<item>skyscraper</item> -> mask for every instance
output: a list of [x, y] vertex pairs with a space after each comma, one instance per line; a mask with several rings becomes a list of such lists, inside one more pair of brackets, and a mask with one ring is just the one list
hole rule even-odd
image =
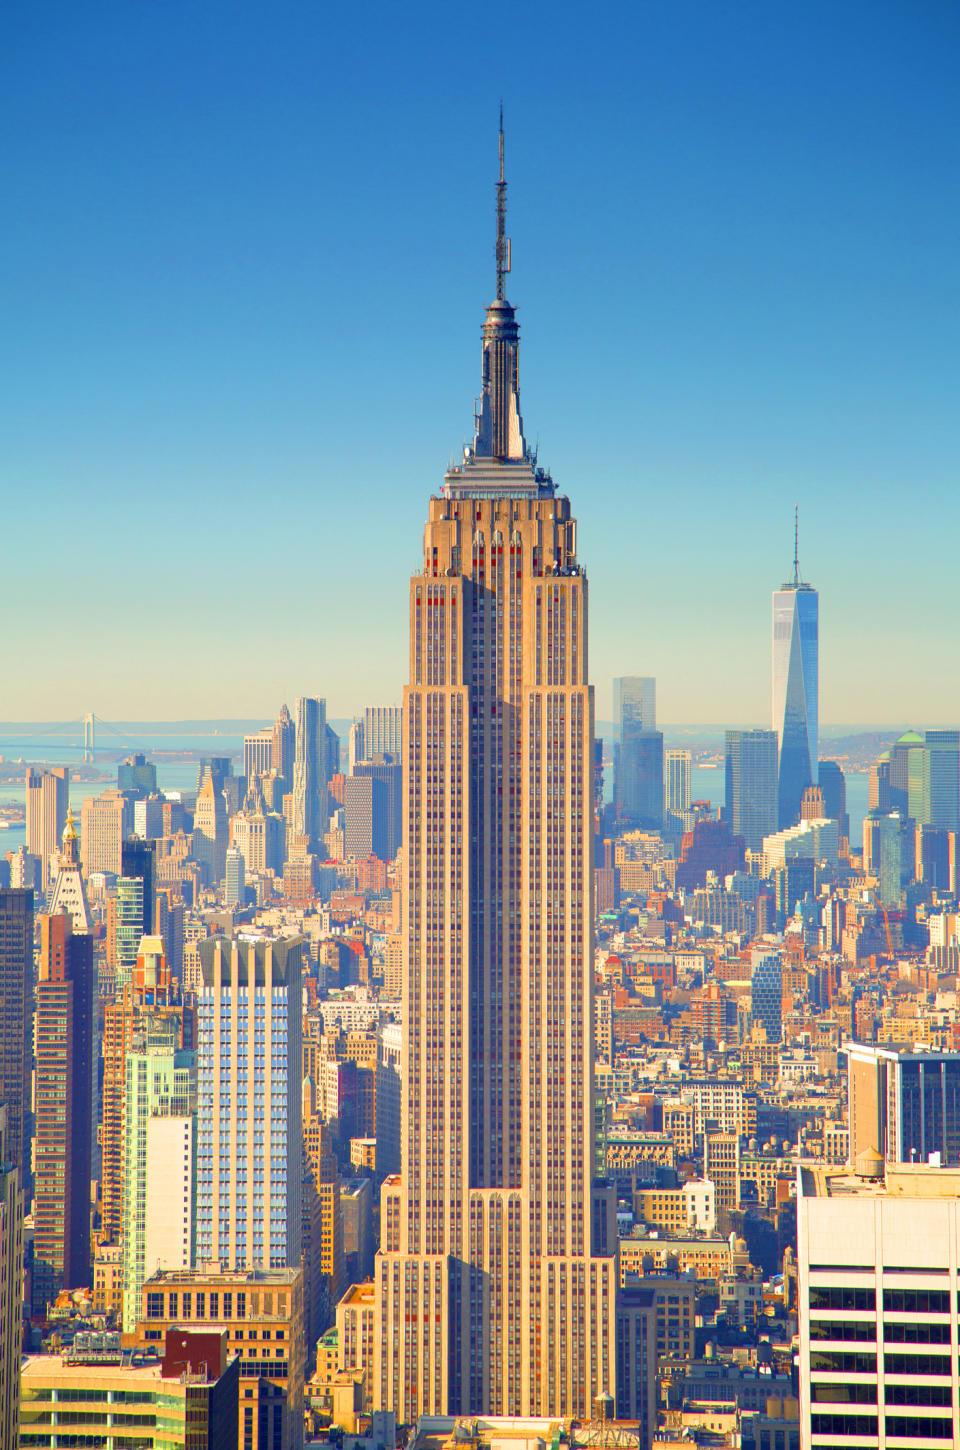
[[42, 1315], [61, 1289], [90, 1284], [90, 1194], [93, 1103], [94, 981], [92, 936], [74, 931], [68, 915], [41, 915], [36, 1006], [36, 1096], [33, 1301], [34, 1312]]
[[691, 802], [692, 755], [688, 749], [670, 749], [665, 751], [664, 762], [664, 799], [667, 812], [678, 814], [689, 810]]
[[87, 878], [94, 872], [108, 872], [119, 875], [121, 870], [122, 844], [133, 828], [133, 812], [132, 799], [118, 790], [111, 789], [84, 801], [81, 812], [80, 846], [84, 872]]
[[823, 795], [824, 814], [830, 819], [836, 819], [839, 824], [841, 837], [849, 837], [849, 816], [846, 809], [846, 780], [843, 772], [837, 761], [821, 759], [819, 763], [819, 785]]
[[301, 938], [236, 942], [217, 937], [200, 942], [202, 985], [198, 999], [198, 1046], [196, 1262], [216, 1262], [228, 1269], [299, 1268], [301, 1235], [302, 1079]]
[[302, 697], [296, 701], [296, 726], [292, 792], [294, 799], [292, 825], [294, 833], [309, 838], [311, 850], [320, 848], [327, 825], [326, 817], [327, 779], [326, 707], [323, 699]]
[[663, 735], [656, 730], [655, 681], [652, 677], [621, 677], [614, 680], [615, 728], [618, 738], [614, 746], [614, 805], [619, 817], [638, 825], [659, 826], [663, 818], [664, 766]]
[[379, 754], [385, 754], [400, 758], [402, 754], [402, 708], [398, 706], [366, 706], [363, 715], [363, 759], [368, 760]]
[[34, 919], [33, 894], [31, 889], [0, 888], [0, 1100], [7, 1108], [7, 1152], [11, 1161], [19, 1167], [21, 1188], [27, 1180], [30, 1158], [26, 1119], [30, 1104], [32, 1069], [33, 1003], [33, 941]]
[[26, 850], [40, 858], [43, 890], [48, 888], [51, 878], [51, 858], [59, 848], [66, 820], [69, 789], [69, 769], [64, 766], [41, 771], [28, 770], [26, 776]]
[[154, 936], [142, 939], [132, 980], [104, 1009], [102, 1117], [101, 1138], [102, 1236], [105, 1241], [119, 1241], [122, 1229], [123, 1197], [123, 1134], [126, 1081], [126, 1055], [136, 1032], [156, 1030], [164, 1018], [173, 1019], [182, 1046], [183, 1009], [175, 1000], [175, 988], [160, 940]]
[[782, 1039], [782, 972], [781, 959], [778, 953], [762, 948], [755, 948], [752, 957], [751, 984], [751, 1010], [753, 1021], [764, 1024], [768, 1043], [779, 1043]]
[[777, 739], [775, 731], [755, 730], [727, 730], [725, 736], [725, 809], [733, 834], [742, 836], [748, 850], [760, 851], [764, 837], [776, 832], [778, 816], [777, 792], [778, 770]]
[[852, 1042], [847, 1045], [848, 1112], [850, 1164], [865, 1150], [877, 1151], [887, 1163], [926, 1162], [930, 1154], [938, 1153], [943, 1164], [956, 1165], [960, 1159], [960, 1053], [925, 1050], [918, 1052], [902, 1051], [897, 1048]]
[[243, 853], [235, 846], [227, 848], [225, 868], [225, 883], [224, 904], [229, 907], [244, 906], [246, 899], [245, 872], [245, 859]]
[[23, 1312], [23, 1229], [24, 1201], [21, 1179], [7, 1131], [7, 1110], [0, 1101], [0, 1450], [15, 1450], [18, 1444]]
[[290, 790], [293, 783], [293, 765], [295, 749], [295, 727], [286, 704], [283, 703], [273, 728], [273, 738], [271, 756], [272, 770], [283, 780], [286, 790]]
[[252, 734], [244, 734], [244, 756], [243, 773], [248, 782], [255, 776], [262, 778], [269, 774], [272, 767], [275, 733], [275, 727], [271, 726]]
[[[123, 1119], [123, 1327], [126, 1332], [134, 1331], [140, 1312], [142, 1284], [156, 1268], [177, 1268], [190, 1265], [192, 1222], [182, 1222], [182, 1186], [184, 1122], [189, 1123], [196, 1109], [196, 1073], [195, 1052], [180, 1049], [178, 1023], [170, 1018], [147, 1023], [142, 1032], [135, 1033], [126, 1055]], [[147, 1195], [151, 1175], [148, 1154], [150, 1130], [159, 1119], [173, 1119], [176, 1132], [173, 1141], [180, 1146], [179, 1160], [152, 1164], [156, 1188], [163, 1184], [171, 1194], [160, 1210], [178, 1221], [179, 1232], [172, 1261], [152, 1262], [147, 1259], [147, 1232], [157, 1226], [147, 1220]], [[187, 1142], [193, 1137], [187, 1130]]]
[[795, 528], [794, 578], [773, 593], [772, 666], [772, 728], [777, 732], [779, 753], [778, 798], [778, 823], [781, 829], [799, 821], [802, 795], [807, 786], [818, 781], [818, 594], [812, 586], [801, 581]]
[[50, 903], [50, 915], [66, 914], [70, 920], [73, 932], [78, 935], [91, 933], [92, 926], [79, 859], [79, 844], [72, 811], [68, 809], [66, 824], [64, 828], [58, 869], [52, 884]]
[[222, 788], [215, 771], [209, 771], [204, 774], [197, 796], [194, 815], [193, 852], [194, 858], [203, 865], [208, 884], [218, 885], [223, 879], [228, 838], [228, 814]]
[[474, 440], [428, 505], [423, 568], [410, 585], [410, 684], [404, 691], [405, 911], [403, 1157], [401, 1177], [387, 1179], [382, 1194], [374, 1363], [375, 1401], [409, 1424], [422, 1413], [587, 1416], [598, 1393], [615, 1393], [616, 1244], [611, 1195], [594, 1183], [592, 794], [594, 710], [587, 669], [587, 591], [570, 506], [525, 443], [518, 392], [518, 325], [503, 290], [509, 250], [503, 232], [502, 132], [496, 299], [488, 306], [482, 337], [482, 390]]
[[617, 738], [622, 740], [624, 723], [629, 722], [641, 729], [656, 730], [656, 681], [654, 677], [639, 677], [630, 676], [613, 678], [613, 700], [614, 726]]
[[922, 791], [920, 811], [914, 816], [918, 824], [948, 831], [960, 831], [960, 733], [956, 730], [929, 730], [924, 731]]

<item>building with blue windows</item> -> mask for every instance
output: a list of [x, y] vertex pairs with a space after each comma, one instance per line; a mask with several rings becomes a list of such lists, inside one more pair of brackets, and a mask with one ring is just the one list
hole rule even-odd
[[196, 1263], [218, 1263], [223, 1269], [299, 1268], [301, 1255], [301, 1221], [302, 937], [281, 940], [238, 941], [215, 937], [200, 943], [202, 987], [198, 997]]
[[795, 824], [800, 818], [803, 792], [809, 785], [818, 783], [818, 593], [812, 586], [801, 581], [795, 547], [794, 578], [773, 593], [772, 685], [772, 727], [777, 733], [779, 757], [778, 786], [778, 824], [781, 829]]

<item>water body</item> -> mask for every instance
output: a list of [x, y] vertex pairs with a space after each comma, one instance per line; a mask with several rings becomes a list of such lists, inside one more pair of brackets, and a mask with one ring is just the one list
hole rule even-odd
[[[237, 755], [243, 751], [243, 734], [206, 733], [192, 734], [163, 734], [153, 728], [149, 735], [115, 737], [118, 759], [139, 750], [157, 765], [158, 785], [161, 791], [194, 790], [197, 782], [197, 762], [164, 759], [164, 752], [194, 752], [198, 755]], [[21, 759], [40, 765], [80, 765], [83, 755], [82, 733], [78, 727], [57, 727], [33, 734], [0, 732], [0, 753], [5, 763]], [[847, 777], [847, 801], [852, 843], [857, 846], [862, 838], [862, 822], [868, 806], [868, 774], [851, 772]], [[708, 801], [715, 810], [724, 802], [724, 769], [720, 766], [694, 766], [691, 785], [693, 799]], [[109, 778], [99, 782], [70, 782], [69, 799], [78, 822], [83, 801], [116, 784], [116, 761], [100, 759], [96, 764]], [[0, 831], [0, 855], [25, 843], [25, 825], [16, 825]], [[0, 784], [0, 802], [15, 801], [25, 805], [25, 789], [22, 779], [18, 783]], [[114, 743], [105, 729], [98, 736], [99, 746], [113, 753]], [[606, 796], [612, 794], [612, 772], [608, 767]], [[335, 729], [347, 722], [331, 721]]]

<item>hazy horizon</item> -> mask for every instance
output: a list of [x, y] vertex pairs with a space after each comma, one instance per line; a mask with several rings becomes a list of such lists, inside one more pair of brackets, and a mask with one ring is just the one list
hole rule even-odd
[[842, 7], [816, 0], [794, 12], [751, 0], [733, 11], [697, 0], [583, 16], [570, 6], [512, 11], [509, 45], [485, 36], [474, 12], [428, 3], [361, 22], [347, 10], [280, 2], [267, 13], [224, 3], [133, 7], [110, 0], [96, 10], [15, 6], [5, 30], [0, 120], [15, 141], [0, 161], [11, 224], [0, 239], [7, 290], [4, 384], [2, 709], [31, 719], [139, 709], [198, 717], [227, 691], [233, 713], [253, 718], [291, 694], [322, 693], [344, 715], [376, 690], [398, 700], [408, 670], [408, 578], [419, 566], [428, 499], [471, 434], [483, 314], [492, 293], [497, 104], [504, 100], [511, 300], [521, 321], [520, 386], [526, 435], [572, 505], [590, 588], [590, 671], [604, 716], [614, 674], [656, 675], [661, 716], [686, 721], [768, 719], [771, 591], [792, 572], [794, 503], [800, 503], [800, 570], [820, 591], [820, 714], [939, 722], [960, 718], [960, 673], [951, 668], [957, 599], [959, 310], [960, 12], [956, 7]]

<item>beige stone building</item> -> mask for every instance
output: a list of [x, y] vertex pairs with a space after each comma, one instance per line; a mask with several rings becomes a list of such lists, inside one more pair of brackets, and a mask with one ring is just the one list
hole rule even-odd
[[153, 1345], [161, 1355], [170, 1328], [226, 1329], [229, 1352], [240, 1357], [240, 1387], [237, 1444], [247, 1450], [296, 1450], [303, 1444], [303, 1404], [305, 1361], [302, 1275], [300, 1269], [219, 1271], [195, 1270], [156, 1271], [142, 1288], [142, 1316], [136, 1327], [136, 1344], [145, 1348]]
[[587, 583], [577, 556], [575, 518], [524, 441], [517, 383], [518, 328], [513, 307], [503, 299], [503, 273], [483, 329], [483, 388], [474, 443], [429, 503], [422, 568], [410, 585], [410, 683], [404, 692], [406, 962], [402, 989], [404, 1037], [402, 1173], [383, 1185], [377, 1278], [376, 1403], [410, 1424], [425, 1414], [587, 1417], [598, 1394], [616, 1389], [616, 1244], [613, 1204], [606, 1190], [593, 1189], [593, 905], [592, 818], [594, 710], [587, 660]]

